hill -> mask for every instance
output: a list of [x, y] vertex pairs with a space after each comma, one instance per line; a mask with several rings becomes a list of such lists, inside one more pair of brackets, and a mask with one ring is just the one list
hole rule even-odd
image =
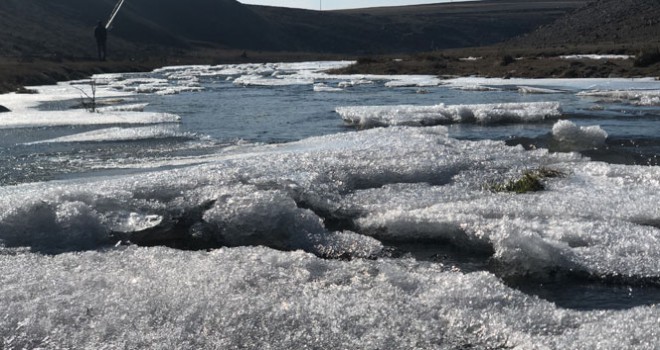
[[[533, 1], [511, 0], [490, 0], [418, 6], [377, 8], [345, 11], [313, 11], [261, 6], [246, 6], [234, 0], [128, 0], [118, 16], [111, 32], [110, 51], [117, 57], [128, 57], [169, 54], [203, 48], [229, 48], [268, 51], [303, 51], [352, 54], [377, 53], [397, 53], [491, 44], [522, 34], [551, 21], [584, 4], [587, 0], [553, 0]], [[3, 0], [0, 4], [0, 49], [3, 56], [89, 58], [94, 56], [94, 44], [91, 31], [97, 20], [107, 18], [116, 0]]]
[[262, 6], [249, 6], [253, 11], [267, 20], [290, 38], [295, 48], [303, 50], [365, 54], [415, 52], [441, 49], [490, 45], [529, 32], [541, 25], [549, 23], [569, 12], [586, 4], [587, 0], [484, 0], [481, 1], [441, 3], [428, 5], [383, 7], [337, 11], [311, 11]]
[[538, 29], [510, 43], [512, 45], [540, 49], [559, 48], [596, 47], [602, 50], [615, 50], [631, 52], [641, 49], [660, 46], [660, 2], [656, 0], [600, 0], [594, 1], [570, 14], [561, 18], [550, 24], [542, 26]]

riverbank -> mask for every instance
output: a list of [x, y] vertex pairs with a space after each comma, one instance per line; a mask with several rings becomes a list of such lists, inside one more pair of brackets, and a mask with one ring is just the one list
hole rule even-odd
[[[426, 74], [444, 77], [459, 76], [473, 76], [515, 78], [607, 78], [660, 77], [660, 55], [657, 50], [641, 52], [636, 55], [603, 53], [597, 49], [590, 51], [600, 53], [588, 55], [581, 49], [582, 55], [570, 54], [566, 51], [545, 51], [505, 50], [501, 48], [478, 48], [474, 49], [449, 50], [407, 55], [367, 56], [357, 58], [356, 64], [332, 72], [339, 74]], [[36, 58], [30, 59], [0, 58], [0, 93], [15, 92], [25, 92], [25, 86], [53, 84], [63, 81], [85, 78], [94, 74], [124, 72], [142, 72], [165, 66], [193, 64], [209, 64], [248, 63], [356, 59], [345, 55], [287, 52], [248, 52], [237, 50], [210, 50], [189, 53], [138, 58], [125, 58], [100, 62], [90, 59], [68, 59]]]
[[498, 47], [458, 50], [449, 50], [398, 57], [394, 56], [364, 57], [358, 59], [357, 63], [346, 68], [334, 71], [339, 74], [428, 74], [442, 76], [472, 76], [514, 78], [608, 78], [656, 77], [660, 76], [660, 53], [656, 50], [640, 51], [634, 54], [595, 50], [593, 54], [588, 54], [583, 50], [574, 52], [558, 50], [534, 51], [516, 50], [506, 50]]

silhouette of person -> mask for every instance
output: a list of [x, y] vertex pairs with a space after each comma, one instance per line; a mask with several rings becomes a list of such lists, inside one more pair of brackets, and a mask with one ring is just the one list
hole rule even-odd
[[107, 31], [103, 22], [102, 21], [98, 21], [97, 25], [94, 31], [94, 35], [97, 43], [98, 57], [100, 61], [106, 61], [106, 49], [107, 35]]

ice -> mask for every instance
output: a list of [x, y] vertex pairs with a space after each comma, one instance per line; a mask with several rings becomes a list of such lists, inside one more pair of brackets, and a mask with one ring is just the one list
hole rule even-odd
[[[572, 153], [549, 154], [546, 150], [527, 151], [492, 141], [462, 141], [449, 138], [445, 127], [410, 128], [391, 127], [317, 137], [280, 145], [238, 145], [215, 155], [193, 158], [171, 170], [153, 170], [143, 174], [31, 184], [0, 188], [0, 239], [6, 247], [30, 247], [37, 250], [81, 249], [112, 244], [119, 238], [145, 244], [187, 241], [215, 245], [265, 245], [280, 249], [301, 249], [321, 255], [372, 254], [380, 244], [363, 235], [390, 241], [414, 242], [421, 239], [442, 241], [471, 250], [490, 253], [511, 274], [542, 274], [548, 271], [577, 271], [600, 277], [625, 276], [632, 279], [660, 279], [660, 170], [656, 167], [621, 166], [587, 161]], [[515, 180], [527, 169], [556, 169], [562, 176], [545, 179], [545, 191], [523, 194], [502, 193], [489, 189], [491, 184]], [[126, 212], [163, 217], [158, 227], [135, 234], [119, 234], [112, 229], [117, 217]]]
[[525, 94], [551, 94], [562, 93], [563, 91], [556, 90], [543, 88], [528, 86], [519, 86], [518, 89], [519, 92]]
[[560, 120], [553, 126], [552, 131], [553, 138], [560, 143], [560, 147], [565, 150], [568, 149], [574, 151], [578, 151], [592, 149], [604, 146], [608, 135], [600, 126], [578, 126], [573, 122], [566, 120]]
[[585, 91], [578, 93], [578, 96], [602, 99], [606, 101], [617, 101], [642, 106], [660, 106], [660, 90], [596, 90], [592, 91]]
[[356, 79], [358, 80], [342, 81], [338, 83], [338, 88], [345, 88], [357, 86], [362, 85], [370, 85], [375, 83], [371, 80], [363, 79]]
[[176, 123], [180, 122], [180, 117], [176, 115], [168, 113], [148, 112], [101, 112], [95, 113], [82, 110], [69, 110], [67, 111], [46, 111], [14, 112], [4, 113], [0, 121], [0, 129], [41, 127], [48, 126], [95, 125], [124, 124], [147, 124], [170, 123]]
[[392, 77], [393, 80], [386, 83], [385, 82], [385, 86], [394, 88], [403, 87], [431, 87], [441, 85], [443, 84], [443, 81], [437, 77], [420, 75], [420, 76], [411, 75], [409, 76], [396, 76]]
[[235, 85], [250, 86], [279, 86], [302, 85], [310, 85], [314, 84], [314, 79], [301, 78], [295, 77], [297, 78], [265, 78], [259, 75], [245, 75], [235, 79], [233, 82]]
[[523, 86], [559, 90], [569, 92], [579, 92], [583, 90], [656, 90], [660, 89], [660, 81], [653, 78], [590, 78], [568, 79], [563, 78], [559, 79], [555, 78], [539, 79], [511, 78], [512, 79], [498, 78], [462, 77], [444, 80], [443, 83], [453, 88], [460, 88], [466, 86], [473, 86], [478, 85], [492, 87], [500, 87], [505, 88], [513, 86]]
[[148, 103], [137, 103], [133, 104], [117, 105], [95, 108], [99, 112], [109, 112], [126, 111], [143, 112], [144, 110], [148, 105]]
[[431, 106], [415, 106], [411, 105], [389, 106], [375, 106], [337, 107], [336, 111], [346, 123], [366, 127], [394, 125], [424, 126], [429, 125], [461, 123], [473, 123], [492, 124], [512, 122], [518, 123], [523, 122], [535, 122], [561, 117], [561, 111], [559, 103], [553, 102], [539, 102], [535, 103], [512, 103], [465, 105], [446, 105], [442, 104]]
[[[478, 172], [465, 171], [454, 177], [454, 183], [442, 187], [421, 185], [403, 187], [395, 186], [359, 191], [346, 198], [344, 210], [368, 213], [357, 219], [357, 231], [383, 239], [413, 241], [421, 239], [446, 241], [469, 250], [482, 251], [493, 250], [495, 258], [506, 266], [510, 274], [536, 274], [554, 270], [580, 272], [602, 277], [622, 276], [634, 279], [657, 279], [660, 275], [660, 254], [657, 248], [660, 241], [658, 194], [657, 189], [660, 184], [660, 170], [656, 167], [620, 166], [589, 162], [547, 164], [547, 160], [539, 163], [530, 159], [521, 163], [529, 167], [547, 167], [564, 172], [564, 176], [545, 180], [547, 188], [541, 192], [522, 194], [500, 193], [488, 189], [488, 183], [507, 181], [521, 176], [514, 174], [501, 176], [501, 169], [509, 168], [499, 154], [491, 153], [489, 160], [471, 159], [481, 164]], [[490, 161], [495, 162], [493, 170], [486, 170]]]
[[459, 58], [460, 61], [478, 61], [483, 59], [483, 57], [478, 57], [471, 56], [467, 57]]
[[27, 144], [59, 143], [88, 142], [103, 142], [126, 141], [148, 140], [153, 139], [176, 138], [186, 138], [191, 139], [197, 137], [191, 133], [180, 132], [176, 126], [170, 125], [156, 125], [133, 128], [129, 128], [113, 127], [65, 136], [52, 139], [36, 141]]
[[570, 311], [506, 287], [497, 277], [484, 272], [466, 274], [448, 271], [442, 265], [421, 263], [410, 260], [325, 260], [300, 252], [284, 253], [261, 247], [221, 249], [210, 252], [189, 252], [160, 248], [119, 247], [105, 252], [70, 253], [53, 256], [24, 253], [0, 256], [0, 307], [5, 311], [0, 319], [0, 343], [5, 348], [139, 348], [162, 349], [172, 348], [275, 349], [314, 348], [405, 349], [511, 348], [516, 349], [654, 349], [657, 344], [657, 323], [660, 313], [655, 305], [622, 311]]
[[575, 55], [564, 55], [560, 56], [561, 59], [570, 60], [585, 60], [583, 59], [592, 60], [623, 60], [634, 59], [636, 56], [626, 55], [600, 54], [577, 54]]
[[339, 88], [326, 85], [328, 84], [322, 83], [317, 83], [316, 85], [315, 83], [313, 88], [315, 92], [340, 92], [345, 91], [341, 88]]

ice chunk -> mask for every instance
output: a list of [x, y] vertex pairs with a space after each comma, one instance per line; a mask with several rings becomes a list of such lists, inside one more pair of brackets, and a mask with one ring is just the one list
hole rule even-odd
[[560, 143], [559, 147], [563, 150], [581, 151], [582, 150], [592, 149], [603, 146], [608, 136], [606, 132], [599, 126], [578, 126], [573, 122], [566, 120], [560, 120], [553, 125], [552, 132], [553, 138]]
[[324, 83], [317, 83], [316, 85], [315, 83], [313, 88], [315, 92], [338, 92], [345, 91], [341, 88], [338, 88], [329, 86]]
[[561, 117], [561, 111], [559, 103], [553, 102], [539, 102], [535, 103], [512, 103], [465, 105], [446, 105], [442, 104], [431, 106], [414, 106], [410, 105], [392, 106], [371, 106], [349, 107], [337, 107], [336, 111], [346, 123], [366, 127], [399, 125], [420, 126], [459, 123], [477, 123], [490, 124], [511, 122], [515, 123], [526, 122], [536, 122]]

